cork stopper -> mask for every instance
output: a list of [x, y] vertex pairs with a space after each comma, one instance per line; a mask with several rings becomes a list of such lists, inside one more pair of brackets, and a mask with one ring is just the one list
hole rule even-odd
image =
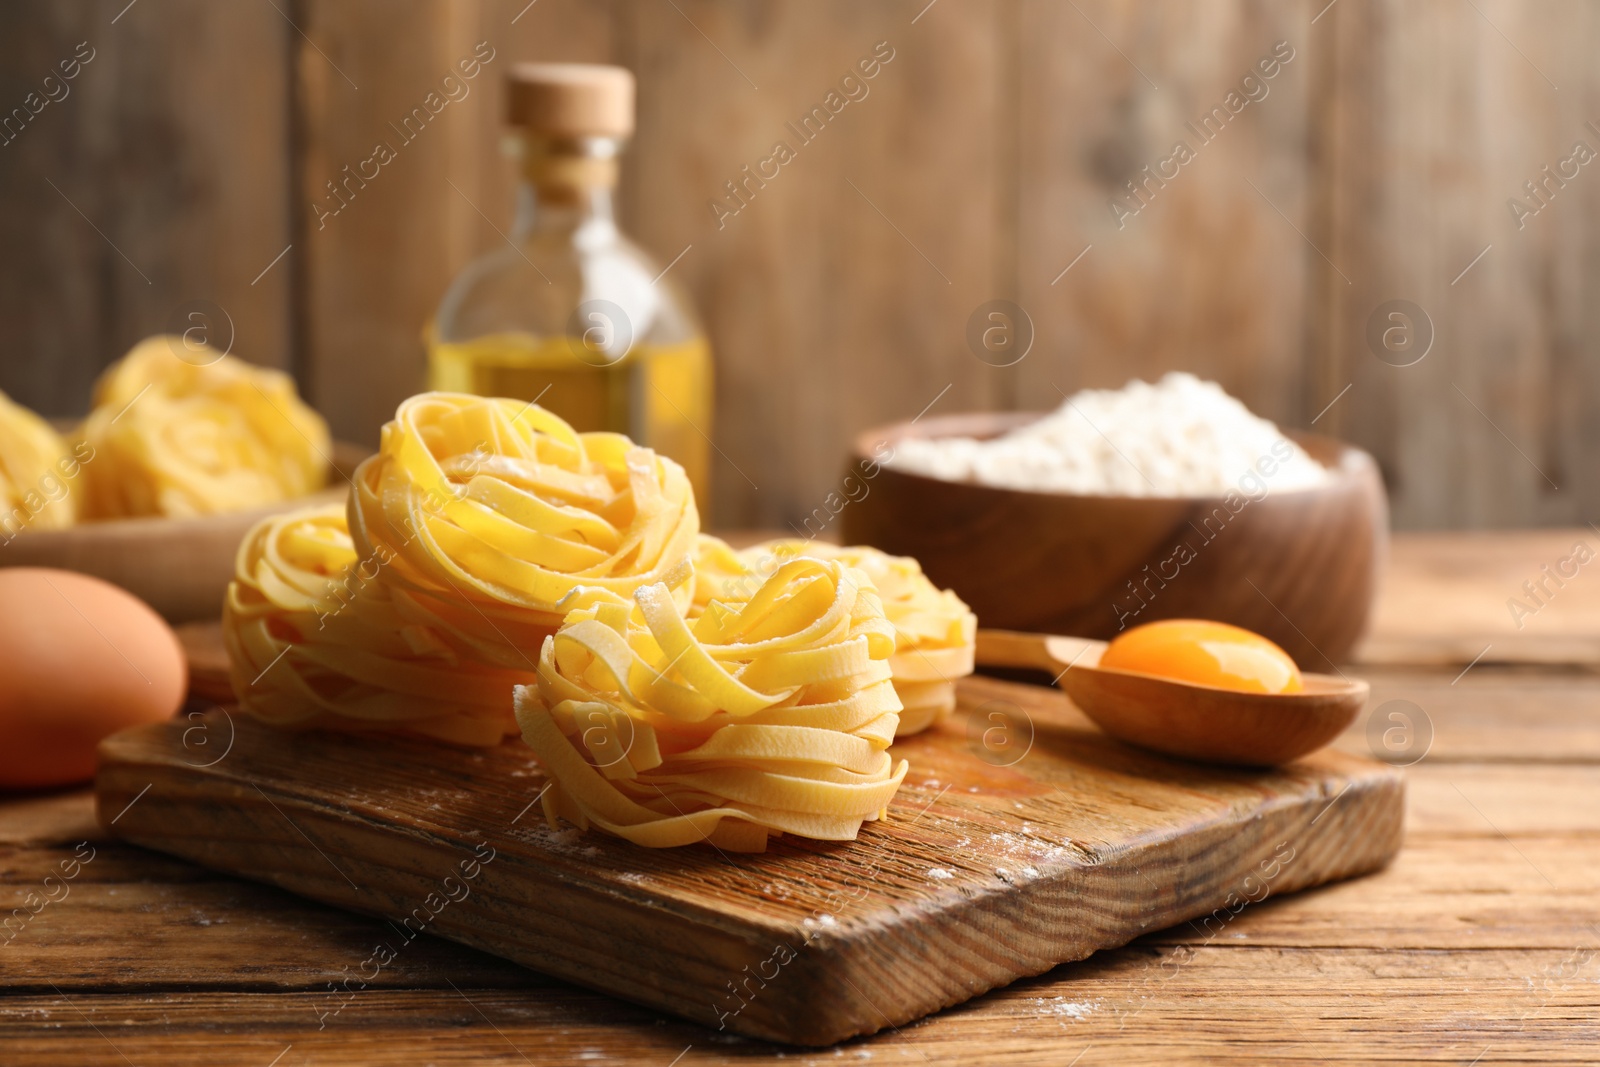
[[627, 137], [634, 129], [635, 78], [630, 70], [612, 65], [565, 63], [521, 63], [512, 68], [508, 77], [508, 122], [531, 133], [554, 138], [598, 137]]

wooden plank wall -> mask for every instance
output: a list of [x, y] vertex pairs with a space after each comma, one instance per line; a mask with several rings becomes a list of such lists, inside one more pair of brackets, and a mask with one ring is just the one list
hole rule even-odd
[[[278, 269], [251, 283], [292, 239], [287, 191], [291, 177], [289, 69], [292, 31], [269, 5], [211, 3], [206, 0], [147, 0], [124, 12], [125, 2], [0, 4], [0, 115], [39, 113], [5, 128], [0, 147], [0, 389], [51, 415], [82, 414], [97, 370], [145, 335], [161, 330], [194, 301], [211, 301], [231, 315], [240, 350], [259, 362], [286, 366], [291, 348], [289, 272]], [[72, 79], [63, 81], [61, 64], [85, 56]]]
[[[701, 308], [719, 358], [715, 522], [778, 527], [811, 511], [836, 484], [853, 433], [922, 411], [1054, 407], [1063, 393], [1184, 367], [1217, 380], [1269, 418], [1343, 435], [1376, 453], [1389, 479], [1397, 526], [1574, 524], [1595, 517], [1600, 343], [1589, 293], [1600, 262], [1600, 182], [1585, 165], [1519, 228], [1506, 203], [1583, 141], [1600, 152], [1593, 63], [1600, 13], [1579, 0], [1528, 7], [1509, 0], [1346, 0], [1285, 4], [1159, 0], [894, 0], [307, 0], [212, 5], [198, 0], [83, 0], [0, 7], [0, 108], [19, 104], [84, 39], [97, 51], [62, 102], [49, 104], [0, 154], [0, 388], [53, 415], [82, 411], [93, 373], [191, 299], [212, 299], [231, 313], [242, 355], [292, 368], [341, 436], [364, 441], [422, 377], [421, 329], [449, 278], [509, 223], [511, 170], [499, 155], [501, 76], [514, 60], [559, 58], [624, 62], [640, 76], [640, 122], [620, 195], [625, 227], [672, 268]], [[882, 40], [895, 51], [869, 90], [721, 227], [707, 204]], [[484, 74], [336, 218], [317, 219], [325, 182], [359, 159], [480, 40], [496, 50]], [[978, 361], [965, 340], [969, 316], [996, 297], [1019, 302], [1036, 330], [1028, 358], [1004, 369]], [[1433, 348], [1415, 367], [1380, 363], [1365, 340], [1372, 309], [1393, 298], [1419, 303], [1433, 322]], [[1233, 91], [1256, 97], [1206, 140], [1191, 130]], [[1141, 167], [1162, 168], [1180, 139], [1194, 152], [1170, 180], [1145, 180]], [[1277, 59], [1273, 78], [1240, 85], [1261, 61]]]
[[[1372, 449], [1384, 463], [1399, 519], [1413, 525], [1527, 525], [1594, 521], [1600, 492], [1592, 473], [1600, 456], [1600, 341], [1594, 295], [1600, 258], [1600, 166], [1577, 166], [1577, 176], [1547, 185], [1548, 206], [1518, 221], [1507, 204], [1515, 198], [1531, 209], [1540, 205], [1524, 187], [1570, 156], [1577, 141], [1600, 153], [1600, 71], [1593, 62], [1600, 12], [1586, 3], [1426, 2], [1341, 3], [1325, 19], [1327, 71], [1316, 95], [1312, 158], [1338, 161], [1319, 170], [1318, 243], [1351, 280], [1348, 285], [1321, 263], [1311, 353], [1325, 396], [1352, 383], [1351, 394], [1328, 417], [1329, 428]], [[1416, 366], [1395, 369], [1371, 358], [1362, 337], [1370, 308], [1397, 297], [1422, 305], [1435, 325], [1434, 350]]]

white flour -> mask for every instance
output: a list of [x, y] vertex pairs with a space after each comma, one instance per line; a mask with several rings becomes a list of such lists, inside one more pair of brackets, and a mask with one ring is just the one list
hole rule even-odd
[[896, 443], [891, 466], [940, 479], [1019, 489], [1079, 494], [1154, 497], [1221, 496], [1240, 487], [1241, 478], [1260, 476], [1276, 491], [1309, 488], [1328, 482], [1329, 472], [1269, 421], [1256, 416], [1214, 382], [1204, 382], [1187, 373], [1170, 373], [1154, 385], [1135, 380], [1120, 390], [1084, 390], [1071, 397], [1058, 410], [1018, 430], [984, 442], [972, 438], [906, 439]]

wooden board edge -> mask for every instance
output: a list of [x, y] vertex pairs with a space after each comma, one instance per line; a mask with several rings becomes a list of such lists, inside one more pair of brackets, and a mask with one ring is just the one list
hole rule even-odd
[[[848, 940], [830, 935], [828, 922], [768, 925], [687, 909], [654, 908], [642, 923], [638, 900], [546, 885], [535, 900], [523, 900], [529, 879], [488, 861], [479, 865], [481, 891], [431, 914], [408, 906], [438, 895], [439, 875], [469, 858], [455, 844], [418, 831], [399, 847], [393, 827], [352, 817], [329, 826], [325, 816], [293, 796], [173, 759], [161, 761], [130, 739], [109, 742], [96, 790], [97, 816], [110, 832], [125, 840], [345, 909], [388, 919], [399, 937], [431, 932], [568, 981], [722, 1030], [788, 1044], [821, 1046], [899, 1025], [1014, 981], [1128, 942], [1141, 934], [1196, 920], [1219, 930], [1252, 901], [1378, 870], [1392, 860], [1401, 845], [1404, 801], [1403, 774], [1381, 765], [1359, 765], [1315, 812], [1301, 797], [1284, 797], [1243, 820], [1224, 813], [1184, 843], [1176, 861], [1156, 856], [1175, 847], [1160, 835], [1094, 862], [1056, 872], [1024, 898], [997, 881], [992, 891], [941, 902], [917, 917], [916, 938], [946, 962], [909, 975], [904, 968], [906, 929], [902, 923], [854, 930]], [[266, 806], [248, 796], [253, 787], [276, 812], [259, 820], [243, 815], [225, 841], [172, 836], [160, 830], [162, 805], [220, 804], [267, 814]], [[319, 844], [341, 834], [369, 835], [385, 844], [388, 897], [378, 908]], [[1143, 910], [1130, 906], [1154, 884], [1143, 868], [1153, 862], [1186, 864], [1203, 856], [1216, 877], [1194, 880]], [[604, 969], [604, 957], [585, 952], [591, 937], [630, 938], [640, 960], [669, 955], [682, 982], [659, 981], [670, 968], [638, 966], [627, 972]], [[527, 914], [582, 916], [542, 928], [526, 921]], [[689, 999], [683, 989], [727, 989], [716, 999]], [[1051, 930], [1037, 928], [1042, 911]]]
[[[938, 945], [942, 962], [916, 978], [917, 996], [904, 998], [905, 975], [897, 971], [892, 943], [905, 932], [884, 928], [844, 943], [812, 938], [788, 995], [776, 1010], [760, 1012], [749, 1029], [727, 1028], [792, 1044], [822, 1046], [901, 1025], [1016, 981], [1126, 944], [1146, 933], [1197, 921], [1213, 940], [1252, 902], [1377, 872], [1392, 863], [1403, 843], [1405, 781], [1401, 771], [1378, 766], [1350, 777], [1345, 791], [1334, 791], [1321, 812], [1288, 802], [1243, 822], [1220, 819], [1190, 840], [1186, 860], [1204, 856], [1211, 868], [1232, 873], [1194, 882], [1137, 916], [1124, 903], [1148, 891], [1150, 880], [1144, 868], [1152, 854], [1173, 844], [1157, 837], [1099, 862], [1066, 870], [1032, 900], [1001, 892], [984, 894], [960, 907], [947, 907], [918, 917], [919, 940]], [[1057, 917], [1061, 925], [1053, 937], [1041, 937], [1034, 920], [1041, 909]], [[1121, 932], [1089, 921], [1092, 912], [1130, 920]], [[772, 986], [750, 987], [740, 970], [740, 985], [753, 1007]], [[1090, 875], [1103, 884], [1095, 897], [1084, 893], [1084, 880]], [[875, 992], [899, 985], [900, 1000]], [[740, 998], [728, 997], [721, 1009], [738, 1008]], [[1282, 845], [1294, 850], [1286, 859]]]
[[[595, 943], [630, 941], [640, 964], [669, 955], [684, 979], [710, 983], [735, 969], [728, 961], [750, 957], [777, 929], [692, 907], [670, 907], [637, 897], [563, 885], [559, 874], [529, 869], [521, 858], [495, 849], [487, 837], [476, 855], [421, 829], [408, 832], [347, 813], [336, 822], [292, 793], [183, 763], [120, 759], [124, 747], [113, 740], [105, 744], [95, 788], [96, 817], [119, 840], [178, 857], [222, 873], [268, 884], [325, 904], [389, 921], [396, 937], [408, 942], [421, 933], [433, 934], [506, 958], [545, 974], [658, 1010], [695, 1017], [666, 984], [642, 980], [640, 974], [665, 973], [665, 965], [621, 971], [605, 967], [606, 955], [589, 951]], [[228, 813], [215, 836], [169, 832], [172, 810], [190, 810], [197, 804]], [[350, 852], [385, 855], [381, 879], [368, 878]], [[334, 840], [357, 843], [365, 837], [368, 848], [341, 849]], [[562, 921], [539, 923], [539, 917], [555, 915]], [[536, 898], [529, 895], [529, 885], [540, 881]], [[706, 1012], [695, 1021], [715, 1023]]]

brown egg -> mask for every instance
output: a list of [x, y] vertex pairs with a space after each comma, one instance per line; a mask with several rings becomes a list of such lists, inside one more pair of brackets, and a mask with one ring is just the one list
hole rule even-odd
[[175, 633], [148, 605], [124, 590], [96, 578], [67, 570], [0, 567], [0, 788], [21, 789], [64, 785], [91, 779], [96, 769], [96, 746], [101, 739], [123, 728], [169, 718], [180, 708], [186, 690], [186, 660]]

